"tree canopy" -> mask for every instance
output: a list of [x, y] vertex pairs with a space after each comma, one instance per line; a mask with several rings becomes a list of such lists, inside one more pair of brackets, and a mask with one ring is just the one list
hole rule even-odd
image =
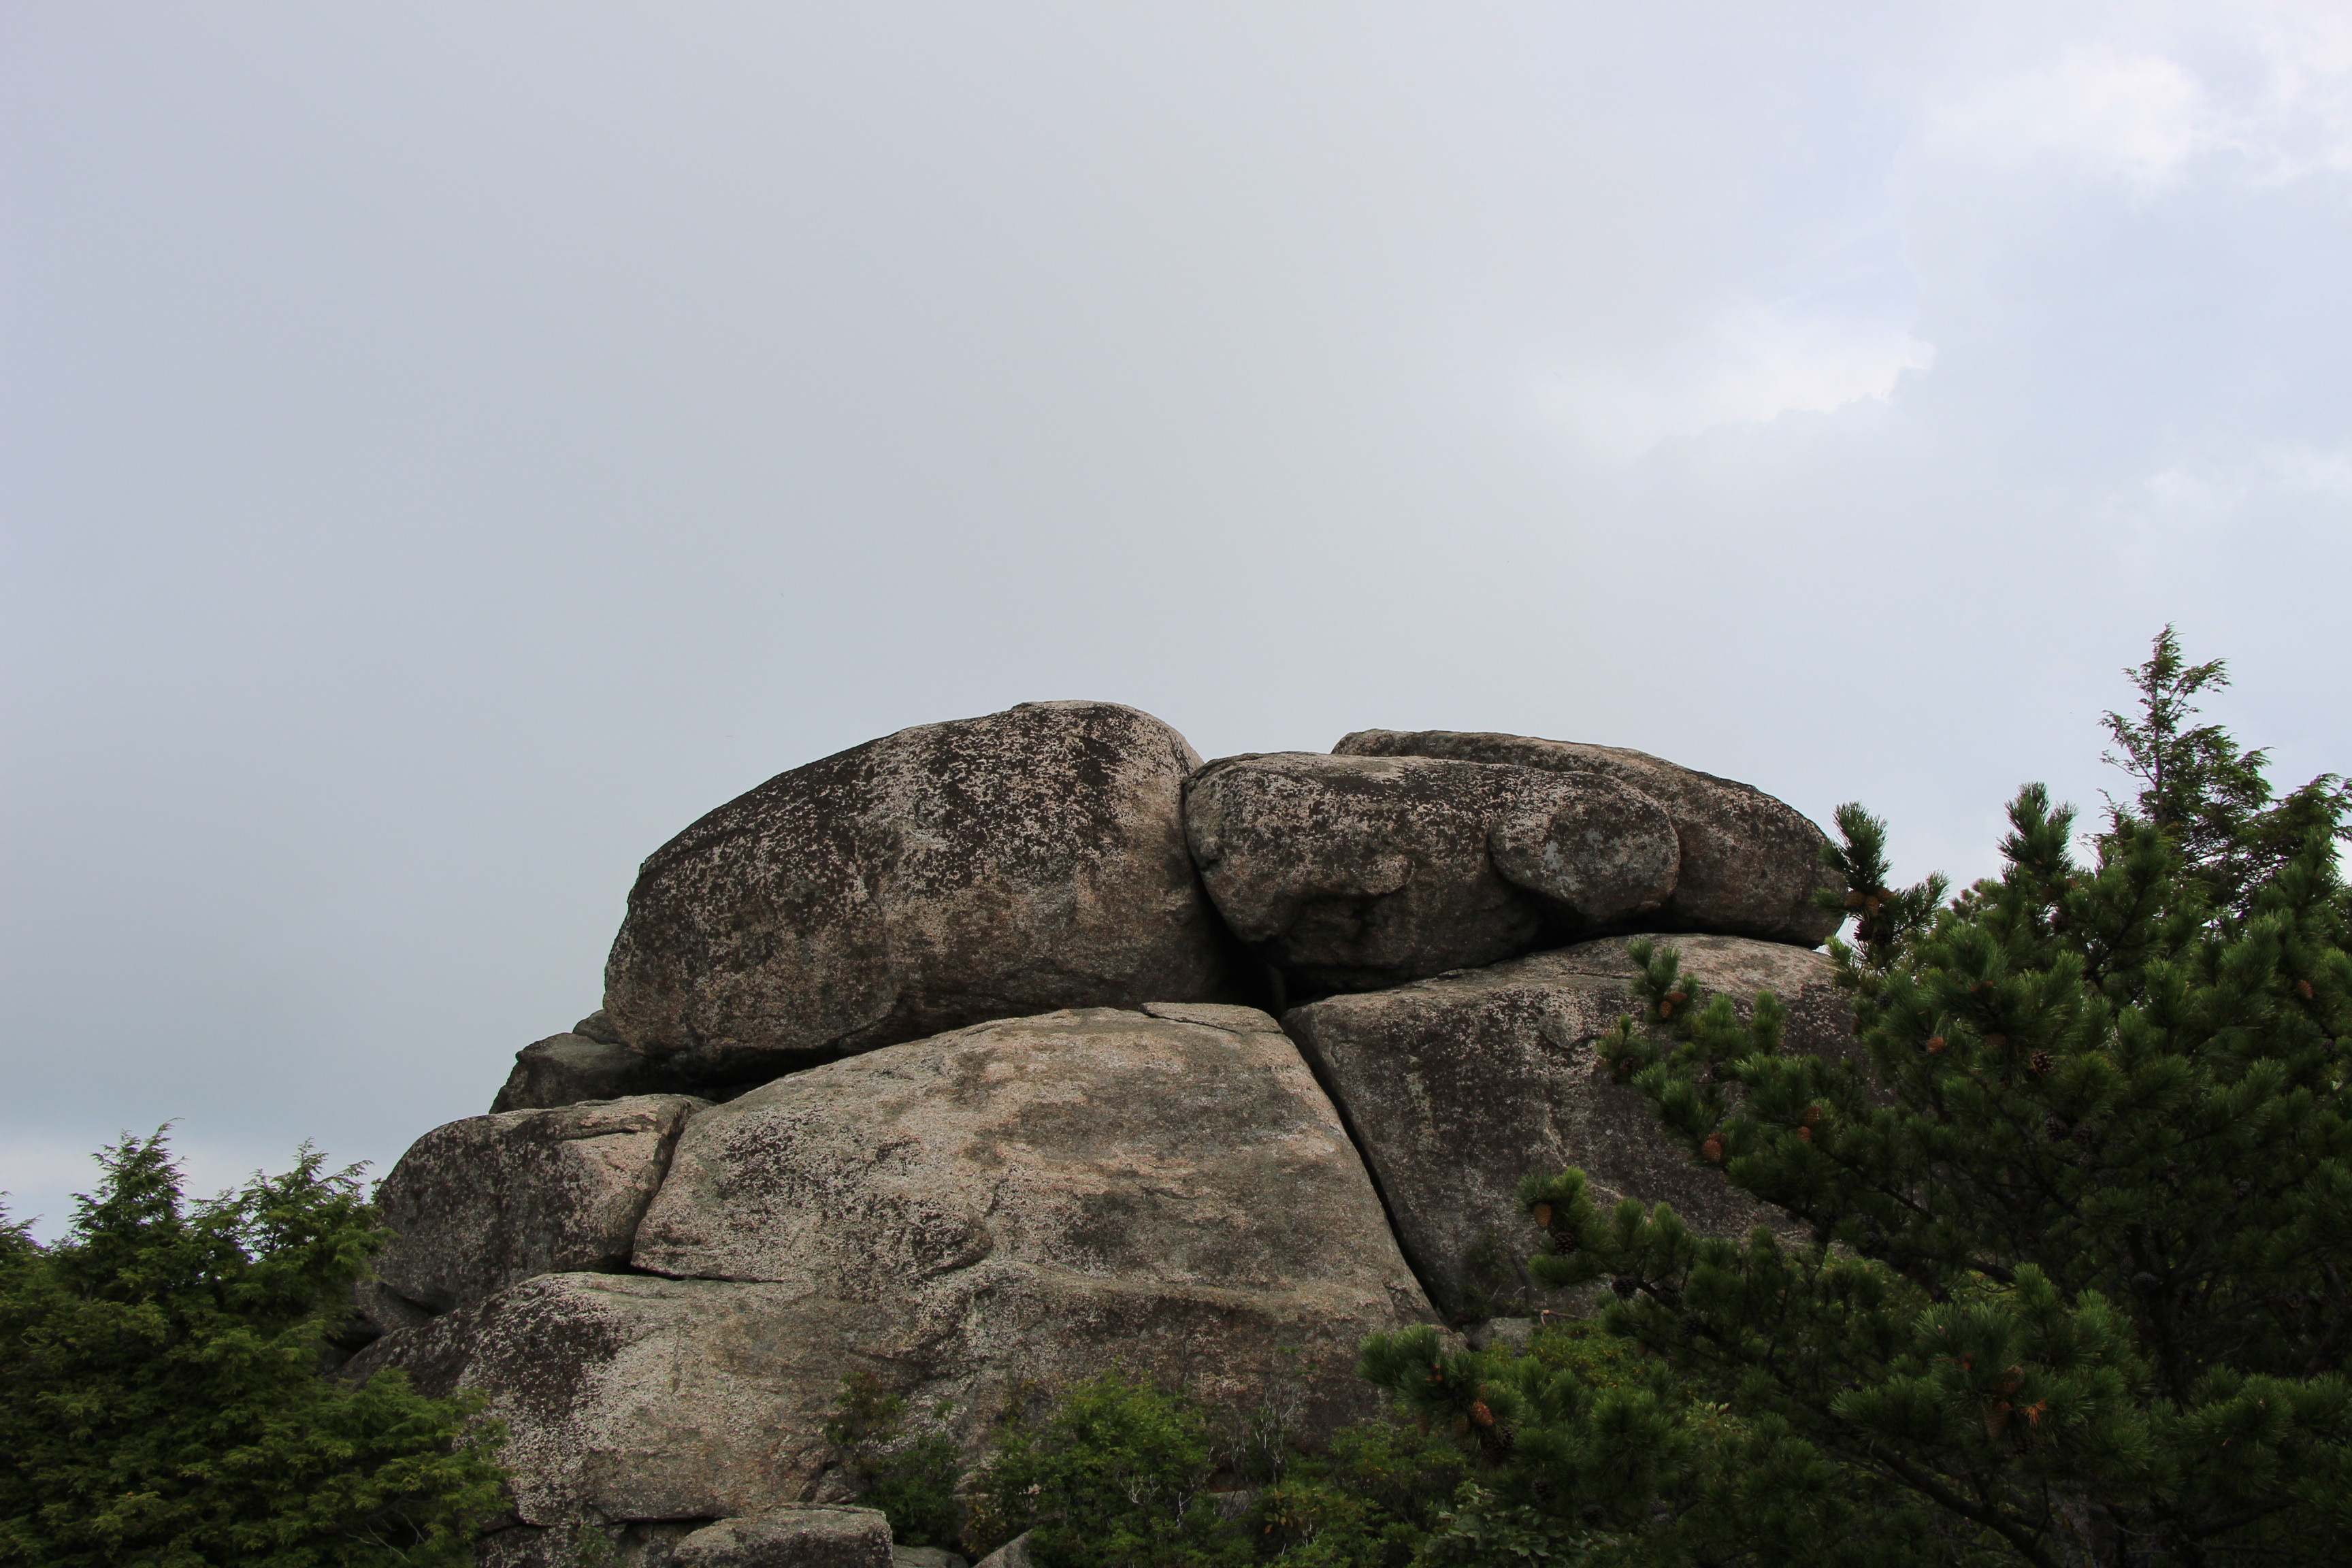
[[473, 1527], [498, 1507], [497, 1432], [476, 1424], [471, 1404], [423, 1398], [394, 1371], [353, 1386], [321, 1375], [326, 1335], [349, 1310], [352, 1286], [382, 1240], [353, 1171], [331, 1172], [306, 1147], [292, 1170], [207, 1202], [184, 1202], [180, 1173], [161, 1134], [125, 1141], [100, 1156], [105, 1175], [60, 1242], [43, 1247], [20, 1225], [0, 1224], [0, 1355], [8, 1397], [0, 1403], [0, 1562], [61, 1568], [356, 1568], [357, 1564], [471, 1563]]
[[1593, 1560], [1728, 1563], [2134, 1564], [2341, 1561], [2352, 1509], [2352, 960], [2336, 852], [2344, 797], [2331, 776], [2276, 800], [2251, 752], [2217, 726], [2187, 726], [2188, 698], [2220, 684], [2221, 665], [2186, 665], [2168, 627], [2138, 671], [2139, 713], [2108, 717], [2120, 763], [2144, 787], [2079, 847], [2074, 813], [2030, 785], [2011, 804], [2001, 872], [1945, 901], [1940, 881], [1888, 889], [1883, 823], [1849, 805], [1833, 854], [1857, 941], [1831, 947], [1853, 998], [1861, 1053], [1843, 1059], [1785, 1053], [1777, 1003], [1687, 1005], [1671, 942], [1636, 944], [1647, 1016], [1622, 1020], [1604, 1052], [1694, 1156], [1787, 1214], [1798, 1240], [1761, 1228], [1744, 1242], [1696, 1238], [1665, 1205], [1596, 1206], [1580, 1171], [1531, 1176], [1521, 1198], [1548, 1239], [1532, 1269], [1544, 1284], [1597, 1289], [1600, 1324], [1654, 1372], [1618, 1390], [1402, 1335], [1370, 1347], [1366, 1370], [1423, 1415], [1447, 1421], [1488, 1456], [1496, 1486], [1591, 1528]]

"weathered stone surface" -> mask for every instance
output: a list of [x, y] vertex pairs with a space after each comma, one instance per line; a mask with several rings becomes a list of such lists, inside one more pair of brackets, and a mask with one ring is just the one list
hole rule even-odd
[[681, 1126], [703, 1101], [686, 1096], [654, 1095], [469, 1118], [436, 1129], [413, 1144], [380, 1186], [376, 1201], [395, 1239], [377, 1261], [377, 1279], [401, 1297], [437, 1312], [481, 1299], [520, 1280], [550, 1272], [616, 1269], [626, 1267], [638, 1222], [659, 1185]]
[[912, 1547], [894, 1545], [894, 1568], [968, 1568], [967, 1560], [960, 1554], [938, 1547]]
[[1628, 749], [1499, 734], [1439, 731], [1400, 732], [1376, 730], [1349, 733], [1334, 749], [1336, 755], [1433, 757], [1533, 768], [1575, 776], [1607, 778], [1634, 788], [1660, 803], [1671, 817], [1679, 839], [1679, 874], [1672, 895], [1646, 924], [1657, 931], [1708, 931], [1815, 947], [1835, 931], [1840, 917], [1812, 907], [1814, 889], [1837, 887], [1818, 861], [1822, 832], [1801, 814], [1753, 786], [1708, 774]]
[[1117, 1355], [1132, 1370], [1188, 1378], [1205, 1398], [1251, 1397], [1280, 1363], [1276, 1344], [1301, 1346], [1312, 1425], [1343, 1417], [1365, 1402], [1349, 1369], [1363, 1333], [1424, 1319], [1428, 1309], [1394, 1245], [1370, 1180], [1332, 1106], [1274, 1019], [1251, 1008], [1157, 1005], [1149, 1014], [1094, 1007], [982, 1026], [794, 1074], [698, 1116], [681, 1140], [667, 1180], [640, 1229], [635, 1265], [665, 1275], [778, 1283], [805, 1296], [857, 1303], [877, 1328], [890, 1319], [898, 1373], [920, 1372], [922, 1401], [946, 1396], [971, 1413], [993, 1406], [1020, 1378], [1087, 1376]]
[[1031, 1535], [1025, 1532], [982, 1560], [974, 1568], [1034, 1568], [1034, 1560], [1029, 1549]]
[[687, 1536], [676, 1547], [671, 1560], [676, 1568], [895, 1568], [889, 1525], [880, 1510], [855, 1506], [785, 1506], [747, 1517], [724, 1520]]
[[1202, 893], [1184, 845], [1181, 784], [1199, 760], [1176, 731], [1137, 710], [1098, 702], [1045, 702], [979, 718], [908, 729], [779, 776], [693, 824], [644, 863], [607, 966], [605, 1011], [620, 1037], [708, 1083], [758, 1081], [841, 1055], [987, 1020], [1075, 1005], [1132, 1005], [1150, 999], [1241, 1001], [1234, 952]]
[[1308, 1436], [1371, 1411], [1372, 1393], [1351, 1372], [1363, 1336], [1431, 1317], [1335, 1110], [1274, 1020], [1251, 1009], [1186, 1007], [1212, 1024], [1099, 1007], [1007, 1021], [875, 1051], [784, 1078], [693, 1118], [638, 1236], [635, 1264], [661, 1275], [550, 1274], [368, 1347], [347, 1373], [401, 1364], [429, 1390], [479, 1387], [511, 1430], [517, 1506], [524, 1521], [733, 1517], [808, 1496], [831, 1456], [819, 1429], [847, 1373], [866, 1370], [920, 1411], [951, 1400], [950, 1429], [970, 1449], [1026, 1383], [1081, 1380], [1114, 1364], [1181, 1384], [1210, 1402], [1254, 1403], [1270, 1384], [1295, 1378]]
[[712, 1521], [695, 1520], [635, 1523], [624, 1526], [576, 1524], [551, 1527], [518, 1526], [495, 1531], [478, 1540], [475, 1553], [476, 1568], [582, 1568], [583, 1563], [602, 1563], [612, 1568], [670, 1568], [676, 1546], [683, 1538]]
[[[1347, 1119], [1386, 1201], [1405, 1252], [1439, 1308], [1460, 1321], [1542, 1306], [1524, 1271], [1540, 1239], [1516, 1207], [1515, 1190], [1524, 1175], [1575, 1165], [1586, 1171], [1602, 1205], [1627, 1195], [1669, 1203], [1696, 1231], [1730, 1237], [1783, 1218], [1733, 1189], [1715, 1171], [1696, 1165], [1662, 1131], [1647, 1101], [1599, 1058], [1594, 1044], [1623, 1014], [1639, 1014], [1627, 938], [1611, 938], [1378, 993], [1336, 996], [1292, 1010], [1284, 1020]], [[1664, 939], [1683, 952], [1684, 971], [1703, 991], [1728, 994], [1744, 1008], [1758, 990], [1770, 989], [1788, 1006], [1790, 1048], [1831, 1053], [1852, 1050], [1851, 1010], [1827, 958], [1785, 944], [1722, 936], [1684, 935]]]
[[1638, 920], [1663, 906], [1676, 886], [1678, 839], [1664, 810], [1638, 791], [1607, 778], [1443, 759], [1281, 753], [1221, 759], [1196, 773], [1186, 791], [1186, 828], [1208, 893], [1234, 931], [1306, 994], [1375, 989], [1456, 968], [1480, 965]]
[[490, 1108], [492, 1112], [551, 1108], [635, 1095], [678, 1092], [689, 1086], [681, 1075], [656, 1063], [632, 1047], [583, 1035], [575, 1031], [536, 1041], [518, 1053], [515, 1067]]

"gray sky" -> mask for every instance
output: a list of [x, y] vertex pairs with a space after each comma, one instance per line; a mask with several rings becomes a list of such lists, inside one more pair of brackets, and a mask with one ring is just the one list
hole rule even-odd
[[2240, 681], [2211, 710], [2295, 779], [2352, 765], [2342, 601], [2352, 540], [2352, 15], [2339, 4], [1223, 5], [0, 4], [0, 1184], [52, 1235], [100, 1142], [167, 1120], [207, 1191], [313, 1140], [381, 1169], [427, 1126], [485, 1109], [515, 1049], [590, 1011], [635, 862], [692, 817], [773, 773], [898, 727], [1055, 697], [1129, 701], [1181, 728], [1202, 753], [1322, 748], [1360, 726], [1480, 728], [1632, 745], [1759, 784], [1819, 817], [1857, 795], [1893, 817], [1904, 870], [1988, 871], [2004, 799], [2027, 778], [2095, 804], [2100, 714], [2165, 620]]

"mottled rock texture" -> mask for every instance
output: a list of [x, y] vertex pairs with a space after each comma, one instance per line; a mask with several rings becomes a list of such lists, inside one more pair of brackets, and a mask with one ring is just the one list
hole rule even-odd
[[975, 1568], [1034, 1568], [1034, 1559], [1028, 1547], [1033, 1536], [1025, 1532], [981, 1561]]
[[519, 1526], [499, 1530], [479, 1539], [475, 1552], [476, 1568], [583, 1568], [583, 1564], [602, 1563], [608, 1568], [669, 1568], [677, 1542], [710, 1521], [695, 1520], [635, 1523], [624, 1526], [596, 1526], [584, 1523], [554, 1527]]
[[1370, 1411], [1373, 1396], [1351, 1372], [1363, 1336], [1431, 1317], [1336, 1111], [1273, 1019], [1250, 1008], [1176, 1004], [1139, 1012], [1095, 1007], [1000, 1022], [877, 1050], [786, 1077], [693, 1117], [638, 1234], [634, 1266], [655, 1275], [551, 1274], [370, 1346], [349, 1371], [403, 1364], [427, 1388], [480, 1387], [511, 1430], [517, 1504], [525, 1523], [556, 1523], [584, 1509], [607, 1520], [733, 1517], [809, 1496], [830, 1456], [819, 1427], [848, 1373], [868, 1370], [918, 1410], [952, 1400], [952, 1431], [970, 1447], [1025, 1383], [1080, 1380], [1113, 1364], [1181, 1384], [1210, 1402], [1253, 1405], [1269, 1385], [1296, 1379], [1309, 1437]]
[[398, 1296], [433, 1311], [446, 1311], [539, 1274], [626, 1268], [640, 1220], [668, 1168], [672, 1149], [690, 1112], [706, 1103], [688, 1096], [636, 1096], [556, 1109], [518, 1110], [461, 1120], [427, 1132], [404, 1155], [379, 1188], [376, 1203], [395, 1238], [376, 1261], [377, 1281]]
[[494, 1112], [566, 1106], [584, 1101], [675, 1091], [688, 1087], [686, 1079], [635, 1048], [617, 1042], [593, 1038], [574, 1031], [534, 1042], [518, 1053], [515, 1067], [489, 1109]]
[[[1620, 1083], [1594, 1047], [1622, 1015], [1641, 1013], [1626, 938], [1610, 938], [1377, 993], [1336, 996], [1289, 1011], [1284, 1021], [1341, 1110], [1385, 1198], [1402, 1247], [1440, 1310], [1460, 1321], [1559, 1303], [1538, 1297], [1524, 1272], [1540, 1237], [1517, 1209], [1516, 1188], [1526, 1174], [1577, 1165], [1588, 1173], [1603, 1207], [1626, 1195], [1669, 1203], [1697, 1232], [1730, 1237], [1786, 1218], [1738, 1193], [1713, 1170], [1696, 1165], [1664, 1134], [1640, 1091]], [[1770, 989], [1789, 1008], [1789, 1048], [1831, 1054], [1853, 1050], [1851, 1010], [1826, 957], [1789, 945], [1733, 937], [1685, 935], [1660, 939], [1682, 951], [1684, 973], [1704, 992], [1727, 994], [1745, 1010], [1758, 991]]]
[[607, 966], [605, 1012], [619, 1037], [703, 1083], [755, 1082], [842, 1055], [986, 1020], [1076, 1005], [1132, 1005], [1150, 999], [1253, 1000], [1235, 980], [1236, 956], [1202, 893], [1186, 849], [1180, 805], [1183, 781], [1199, 761], [1176, 731], [1134, 709], [1097, 702], [1043, 702], [979, 718], [908, 729], [778, 776], [698, 821], [644, 862]]
[[671, 1560], [676, 1568], [895, 1568], [890, 1527], [880, 1510], [856, 1507], [811, 1505], [774, 1509], [751, 1516], [724, 1520], [688, 1535], [677, 1545]]
[[1813, 908], [1813, 890], [1838, 885], [1818, 862], [1822, 832], [1795, 809], [1752, 786], [1696, 771], [1633, 750], [1501, 734], [1441, 731], [1403, 732], [1374, 730], [1349, 733], [1334, 749], [1338, 755], [1445, 758], [1544, 770], [1570, 776], [1609, 779], [1638, 790], [1660, 804], [1671, 818], [1679, 840], [1679, 869], [1673, 893], [1645, 924], [1657, 931], [1706, 931], [1815, 947], [1835, 931], [1840, 916]]
[[1223, 759], [1198, 771], [1186, 790], [1186, 828], [1207, 889], [1232, 931], [1304, 994], [1367, 990], [1492, 962], [1640, 920], [1664, 905], [1676, 887], [1678, 840], [1665, 810], [1640, 792], [1607, 778], [1443, 759], [1281, 753]]

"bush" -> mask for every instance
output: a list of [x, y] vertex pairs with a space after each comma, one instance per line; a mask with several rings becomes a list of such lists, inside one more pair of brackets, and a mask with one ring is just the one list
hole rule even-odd
[[973, 1525], [968, 1540], [977, 1552], [1033, 1530], [1032, 1552], [1042, 1568], [1192, 1568], [1251, 1561], [1248, 1546], [1240, 1530], [1220, 1519], [1205, 1494], [1214, 1466], [1208, 1419], [1192, 1403], [1111, 1371], [1069, 1391], [1042, 1421], [1010, 1419], [992, 1435], [989, 1456], [973, 1487]]
[[[949, 1547], [957, 1542], [962, 1510], [955, 1492], [962, 1471], [961, 1450], [942, 1430], [909, 1436], [903, 1397], [884, 1392], [872, 1373], [858, 1373], [845, 1381], [837, 1407], [824, 1427], [825, 1437], [842, 1451], [849, 1477], [862, 1504], [881, 1510], [888, 1518], [896, 1542], [899, 1545]], [[944, 1419], [944, 1407], [934, 1414]]]
[[325, 1173], [322, 1157], [305, 1148], [293, 1170], [207, 1202], [186, 1205], [161, 1132], [100, 1154], [105, 1174], [95, 1196], [81, 1197], [69, 1235], [52, 1247], [35, 1243], [23, 1226], [0, 1224], [0, 1356], [8, 1396], [0, 1405], [0, 1561], [54, 1568], [341, 1568], [390, 1562], [456, 1565], [470, 1563], [473, 1526], [499, 1506], [496, 1432], [475, 1424], [472, 1404], [422, 1398], [394, 1372], [352, 1388], [321, 1375], [324, 1334], [347, 1312], [352, 1286], [382, 1240], [352, 1172]]
[[1690, 996], [1671, 945], [1633, 943], [1646, 1013], [1623, 1021], [1601, 1050], [1693, 1155], [1811, 1229], [1809, 1245], [1694, 1238], [1666, 1205], [1594, 1206], [1580, 1172], [1530, 1179], [1522, 1202], [1549, 1241], [1530, 1269], [1548, 1287], [1606, 1285], [1601, 1323], [1658, 1370], [1641, 1389], [1443, 1352], [1433, 1335], [1393, 1338], [1366, 1358], [1374, 1376], [1483, 1458], [1482, 1483], [1510, 1504], [1602, 1528], [1592, 1560], [1747, 1563], [2129, 1564], [2340, 1561], [2352, 1511], [2352, 900], [2337, 876], [2344, 790], [2331, 775], [2274, 800], [2260, 763], [2216, 726], [2188, 727], [2189, 696], [2221, 684], [2220, 665], [2187, 666], [2168, 630], [2139, 669], [2140, 718], [2108, 717], [2123, 766], [2145, 786], [2078, 852], [2073, 812], [2030, 785], [2011, 805], [2004, 872], [1945, 902], [1939, 878], [1902, 891], [1886, 887], [1884, 826], [1855, 805], [1840, 808], [1833, 852], [1857, 945], [1833, 944], [1868, 1063], [1784, 1054], [1779, 1005], [1761, 996], [1743, 1021], [1727, 999]]

